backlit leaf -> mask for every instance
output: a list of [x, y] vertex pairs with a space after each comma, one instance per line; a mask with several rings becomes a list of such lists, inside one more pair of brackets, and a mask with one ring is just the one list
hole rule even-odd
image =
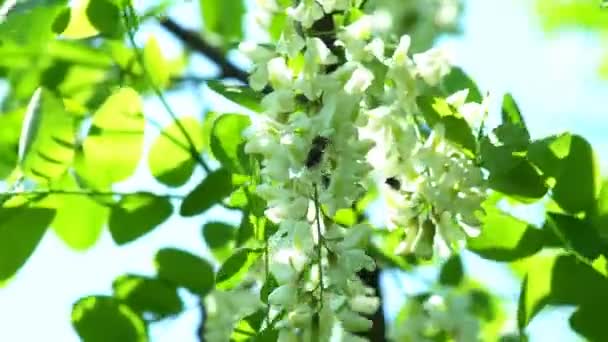
[[232, 114], [225, 114], [216, 119], [213, 127], [210, 142], [210, 146], [214, 156], [217, 160], [221, 162], [222, 166], [236, 173], [244, 174], [249, 172], [249, 157], [244, 153], [245, 138], [243, 135], [244, 130], [251, 125], [251, 121], [246, 115]]
[[[148, 164], [153, 176], [160, 182], [166, 185], [174, 187], [180, 186], [186, 183], [193, 173], [196, 162], [191, 154], [189, 144], [178, 124], [174, 122], [169, 126], [163, 130], [153, 143], [148, 156]], [[203, 133], [201, 125], [199, 121], [192, 117], [180, 118], [179, 122], [185, 130], [197, 149], [197, 153], [200, 153], [203, 147]]]

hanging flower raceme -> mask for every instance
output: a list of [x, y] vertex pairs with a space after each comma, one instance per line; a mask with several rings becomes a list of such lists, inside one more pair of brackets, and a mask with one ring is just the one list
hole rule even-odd
[[[268, 296], [272, 326], [279, 331], [279, 341], [318, 340], [362, 340], [356, 335], [371, 328], [372, 321], [365, 317], [372, 314], [380, 307], [377, 294], [357, 277], [359, 271], [375, 269], [374, 260], [364, 252], [371, 233], [370, 227], [362, 223], [349, 227], [340, 226], [332, 219], [339, 210], [350, 208], [368, 191], [364, 185], [374, 175], [391, 181], [383, 193], [391, 206], [391, 224], [406, 230], [402, 250], [424, 256], [432, 256], [434, 236], [452, 248], [463, 240], [468, 229], [479, 224], [476, 213], [483, 196], [483, 176], [470, 160], [444, 138], [441, 126], [433, 127], [430, 136], [420, 130], [420, 115], [416, 102], [422, 82], [426, 87], [436, 85], [450, 69], [442, 50], [432, 50], [409, 57], [410, 38], [403, 36], [395, 47], [381, 38], [383, 26], [376, 23], [372, 15], [364, 15], [346, 20], [331, 32], [315, 32], [315, 23], [327, 16], [351, 9], [358, 1], [342, 0], [302, 0], [285, 10], [288, 20], [275, 48], [243, 43], [240, 48], [254, 63], [250, 83], [253, 90], [266, 90], [262, 102], [263, 112], [256, 116], [247, 134], [245, 152], [261, 156], [261, 181], [255, 192], [268, 203], [264, 214], [279, 228], [266, 242], [268, 270], [278, 285]], [[333, 35], [331, 40], [316, 34]], [[273, 10], [282, 9], [273, 2]], [[229, 326], [229, 319], [220, 320]]]

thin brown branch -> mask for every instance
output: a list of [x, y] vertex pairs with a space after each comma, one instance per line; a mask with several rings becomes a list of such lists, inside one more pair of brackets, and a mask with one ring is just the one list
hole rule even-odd
[[228, 60], [224, 52], [206, 41], [195, 31], [187, 29], [183, 27], [169, 17], [162, 17], [160, 21], [161, 26], [181, 40], [186, 46], [192, 50], [202, 54], [217, 64], [221, 71], [220, 78], [235, 78], [247, 84], [248, 74]]

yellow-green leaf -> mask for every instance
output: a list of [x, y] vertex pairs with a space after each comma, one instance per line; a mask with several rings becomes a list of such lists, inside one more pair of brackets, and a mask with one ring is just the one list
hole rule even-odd
[[196, 162], [189, 150], [189, 144], [178, 125], [181, 124], [196, 147], [198, 153], [203, 149], [203, 129], [200, 122], [196, 119], [192, 117], [185, 117], [174, 123], [162, 131], [151, 147], [148, 158], [148, 164], [152, 174], [158, 181], [166, 185], [175, 187], [180, 186], [187, 182], [193, 173]]

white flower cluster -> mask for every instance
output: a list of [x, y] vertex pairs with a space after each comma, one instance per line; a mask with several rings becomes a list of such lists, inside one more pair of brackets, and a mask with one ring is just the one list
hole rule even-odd
[[[350, 207], [366, 192], [362, 185], [375, 171], [396, 182], [387, 194], [394, 209], [393, 223], [407, 230], [406, 249], [425, 256], [429, 253], [422, 248], [430, 224], [440, 226], [440, 232], [449, 243], [464, 238], [461, 226], [477, 224], [475, 213], [478, 198], [482, 198], [481, 175], [468, 159], [448, 144], [437, 126], [425, 143], [416, 119], [419, 115], [415, 100], [421, 83], [435, 87], [449, 71], [448, 58], [442, 49], [434, 49], [408, 57], [410, 38], [403, 36], [395, 48], [378, 37], [384, 27], [373, 16], [363, 15], [348, 20], [344, 26], [333, 27], [331, 32], [317, 32], [315, 24], [331, 13], [347, 10], [359, 3], [355, 0], [302, 0], [284, 10], [289, 19], [275, 48], [248, 43], [241, 44], [240, 48], [254, 63], [249, 83], [253, 89], [267, 92], [261, 103], [265, 111], [254, 119], [244, 151], [262, 156], [261, 180], [256, 192], [267, 202], [266, 216], [280, 227], [269, 241], [270, 271], [279, 285], [269, 296], [281, 341], [297, 341], [308, 335], [314, 340], [325, 341], [338, 336], [343, 340], [359, 340], [354, 333], [369, 330], [372, 322], [363, 316], [375, 313], [379, 305], [377, 295], [357, 277], [357, 272], [375, 268], [373, 259], [365, 254], [365, 244], [369, 241], [370, 228], [362, 223], [346, 229], [331, 220], [339, 209]], [[419, 223], [411, 224], [419, 216]]]
[[391, 340], [406, 342], [427, 342], [435, 340], [434, 337], [446, 334], [446, 339], [458, 342], [479, 341], [480, 328], [478, 320], [471, 311], [472, 302], [470, 296], [451, 290], [447, 290], [430, 296], [421, 302], [414, 298], [408, 301], [394, 322], [390, 335]]

